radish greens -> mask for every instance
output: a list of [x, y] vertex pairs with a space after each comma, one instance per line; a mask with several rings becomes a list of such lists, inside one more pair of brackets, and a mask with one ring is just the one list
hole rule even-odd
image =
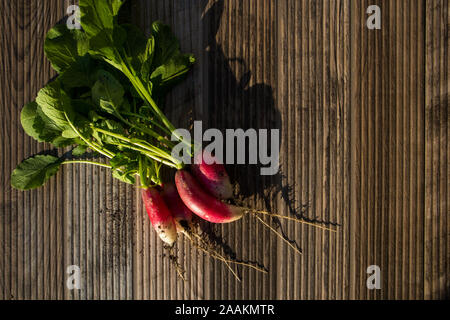
[[[38, 155], [25, 160], [12, 173], [11, 185], [17, 189], [28, 190], [42, 186], [57, 172], [62, 165], [73, 164], [97, 165], [111, 170], [114, 178], [133, 185], [138, 176], [143, 187], [159, 181], [159, 174], [162, 164], [174, 168], [182, 168], [182, 163], [170, 155], [174, 144], [170, 138], [175, 129], [158, 105], [172, 88], [185, 78], [195, 61], [193, 55], [181, 53], [178, 41], [168, 26], [158, 22], [153, 23], [151, 33], [148, 38], [133, 24], [118, 24], [118, 15], [124, 0], [79, 0], [82, 30], [70, 30], [64, 25], [57, 25], [48, 32], [44, 44], [44, 51], [53, 68], [58, 72], [58, 77], [39, 91], [35, 100], [25, 105], [21, 113], [21, 124], [26, 133], [39, 142], [46, 142], [58, 148], [72, 147], [62, 158], [51, 155]], [[90, 160], [99, 157], [104, 160], [94, 161]]]

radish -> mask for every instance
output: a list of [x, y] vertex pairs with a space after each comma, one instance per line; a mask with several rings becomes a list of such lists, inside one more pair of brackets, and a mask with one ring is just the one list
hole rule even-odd
[[152, 224], [161, 239], [170, 246], [170, 251], [169, 258], [179, 276], [184, 279], [184, 270], [177, 260], [176, 253], [173, 252], [173, 246], [177, 239], [177, 231], [183, 233], [192, 244], [196, 248], [208, 254], [213, 258], [223, 262], [239, 282], [239, 277], [230, 265], [233, 264], [249, 267], [261, 272], [268, 273], [265, 269], [248, 263], [242, 262], [227, 258], [210, 242], [198, 231], [193, 223], [193, 214], [183, 202], [178, 194], [177, 189], [173, 184], [164, 184], [162, 192], [156, 187], [151, 187], [142, 191], [142, 195], [146, 209]]
[[284, 216], [264, 211], [247, 208], [225, 203], [206, 192], [193, 176], [187, 170], [178, 170], [175, 176], [175, 183], [180, 197], [186, 206], [195, 214], [205, 220], [214, 223], [229, 223], [240, 219], [247, 213], [255, 215], [259, 214], [296, 222], [333, 232], [336, 232], [336, 230], [323, 226], [316, 222], [310, 222], [303, 220]]
[[163, 191], [161, 194], [175, 221], [178, 233], [183, 233], [193, 246], [217, 260], [223, 262], [226, 266], [236, 278], [239, 282], [240, 281], [239, 277], [230, 265], [231, 264], [241, 265], [252, 268], [260, 272], [267, 273], [265, 269], [259, 267], [251, 264], [237, 261], [233, 259], [229, 259], [220, 253], [220, 250], [216, 247], [214, 243], [210, 242], [206, 236], [200, 233], [193, 221], [193, 213], [184, 203], [178, 193], [176, 186], [172, 184], [164, 184]]
[[193, 214], [191, 210], [183, 203], [174, 184], [164, 184], [163, 188], [163, 192], [161, 194], [165, 203], [166, 204], [174, 219], [178, 232], [186, 232], [192, 229], [192, 222]]
[[185, 205], [194, 213], [205, 220], [214, 223], [229, 223], [240, 219], [246, 211], [242, 208], [224, 203], [219, 200], [205, 191], [189, 172], [185, 170], [178, 170], [175, 176], [175, 181], [178, 192]]
[[251, 214], [261, 223], [272, 231], [282, 240], [298, 253], [301, 254], [301, 251], [289, 241], [279, 232], [262, 219], [258, 214], [289, 220], [319, 228], [325, 230], [336, 232], [335, 230], [322, 226], [316, 223], [279, 215], [264, 211], [240, 207], [222, 202], [205, 191], [189, 172], [185, 170], [178, 170], [175, 176], [175, 181], [180, 197], [187, 207], [194, 213], [205, 220], [214, 223], [229, 223], [241, 219], [245, 213]]
[[230, 179], [223, 164], [218, 163], [217, 159], [209, 152], [204, 151], [195, 156], [193, 165], [192, 166], [192, 171], [195, 177], [206, 190], [217, 198], [224, 200], [232, 198], [233, 194], [233, 187], [230, 181]]
[[169, 210], [159, 192], [157, 188], [151, 187], [145, 190], [142, 190], [142, 197], [150, 220], [154, 228], [161, 239], [164, 242], [170, 246], [174, 244], [177, 238], [177, 230], [175, 222]]

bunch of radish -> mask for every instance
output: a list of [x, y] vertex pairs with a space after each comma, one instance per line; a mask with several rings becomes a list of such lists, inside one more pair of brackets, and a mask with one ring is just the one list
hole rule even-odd
[[225, 223], [235, 221], [243, 216], [244, 210], [221, 201], [231, 198], [233, 193], [233, 187], [223, 165], [215, 163], [207, 165], [205, 161], [199, 161], [199, 164], [195, 164], [191, 167], [192, 175], [186, 168], [178, 170], [175, 175], [175, 183], [159, 183], [142, 188], [142, 198], [151, 224], [162, 241], [171, 249], [176, 242], [179, 234], [184, 234], [196, 248], [223, 262], [238, 280], [240, 279], [229, 264], [237, 264], [246, 266], [265, 273], [266, 270], [257, 266], [225, 257], [215, 246], [198, 232], [198, 223], [193, 222], [196, 217], [215, 223]]
[[[125, 0], [79, 0], [82, 29], [69, 29], [64, 25], [57, 25], [50, 30], [45, 38], [44, 52], [58, 76], [39, 91], [35, 100], [25, 105], [21, 113], [21, 123], [25, 133], [37, 141], [61, 149], [62, 156], [56, 157], [52, 149], [48, 154], [38, 154], [22, 161], [11, 174], [11, 185], [18, 190], [31, 190], [42, 186], [65, 165], [94, 165], [110, 170], [114, 178], [135, 186], [139, 179], [142, 190], [142, 197], [152, 225], [161, 239], [169, 248], [173, 248], [179, 234], [183, 234], [194, 246], [222, 262], [236, 275], [230, 264], [239, 264], [264, 272], [262, 268], [225, 257], [213, 242], [208, 241], [198, 228], [198, 219], [218, 224], [236, 221], [249, 214], [276, 234], [295, 250], [300, 252], [274, 228], [262, 218], [263, 215], [290, 220], [333, 231], [320, 225], [263, 211], [232, 205], [233, 186], [224, 166], [206, 152], [195, 152], [193, 165], [186, 165], [172, 154], [176, 143], [191, 145], [193, 141], [185, 141], [158, 105], [172, 88], [183, 80], [195, 63], [194, 55], [181, 52], [179, 41], [168, 26], [157, 21], [152, 24], [151, 33], [147, 36], [138, 28], [130, 24], [121, 24], [118, 18], [121, 6]], [[160, 176], [161, 166], [176, 169], [174, 183], [163, 183]], [[71, 146], [69, 153], [65, 148]]]
[[[301, 252], [278, 232], [261, 218], [260, 215], [266, 215], [311, 225], [315, 227], [331, 231], [335, 230], [317, 224], [293, 218], [282, 216], [264, 211], [251, 209], [234, 205], [226, 202], [233, 198], [233, 186], [223, 164], [218, 163], [212, 154], [204, 152], [199, 154], [191, 167], [177, 170], [175, 174], [175, 185], [170, 183], [150, 187], [142, 191], [143, 200], [152, 225], [163, 242], [171, 247], [175, 244], [178, 234], [183, 234], [195, 244], [203, 239], [194, 229], [193, 219], [196, 217], [215, 224], [231, 223], [240, 219], [247, 214], [251, 214], [265, 226], [275, 233], [296, 251]], [[214, 248], [210, 246], [200, 246], [196, 246], [212, 256], [226, 263], [228, 268], [230, 263], [242, 264], [264, 272], [265, 270], [253, 265], [238, 262], [224, 257]]]

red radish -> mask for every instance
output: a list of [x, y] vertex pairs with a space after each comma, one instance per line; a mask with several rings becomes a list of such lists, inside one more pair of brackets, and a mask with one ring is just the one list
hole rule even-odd
[[165, 203], [159, 192], [156, 188], [149, 188], [146, 190], [142, 190], [142, 197], [150, 220], [154, 228], [158, 234], [162, 241], [171, 246], [174, 244], [177, 238], [177, 232], [176, 225], [171, 213]]
[[233, 187], [230, 181], [230, 179], [223, 164], [218, 163], [217, 159], [209, 152], [203, 151], [202, 153], [198, 153], [194, 159], [194, 163], [192, 167], [193, 174], [203, 187], [207, 191], [216, 197], [216, 198], [224, 200], [232, 198], [233, 194]]
[[177, 226], [178, 232], [182, 232], [191, 242], [193, 246], [207, 254], [209, 254], [213, 259], [217, 259], [225, 264], [236, 278], [240, 281], [239, 277], [231, 267], [230, 264], [235, 264], [249, 267], [261, 272], [267, 273], [266, 270], [254, 265], [248, 263], [236, 261], [223, 256], [213, 243], [209, 242], [207, 238], [203, 235], [198, 233], [192, 223], [193, 213], [183, 202], [179, 195], [175, 185], [171, 184], [164, 184], [163, 191], [161, 194], [163, 198], [174, 218]]
[[163, 188], [162, 197], [173, 217], [175, 221], [177, 228], [177, 232], [183, 232], [187, 230], [192, 229], [192, 220], [193, 214], [191, 210], [183, 203], [174, 184], [165, 184]]
[[246, 211], [242, 208], [224, 203], [219, 200], [205, 191], [189, 172], [185, 170], [178, 170], [175, 176], [175, 181], [178, 192], [183, 202], [191, 211], [205, 220], [214, 223], [229, 223], [240, 219]]

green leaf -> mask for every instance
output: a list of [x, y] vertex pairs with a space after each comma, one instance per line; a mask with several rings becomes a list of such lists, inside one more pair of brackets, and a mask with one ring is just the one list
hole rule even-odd
[[[80, 132], [84, 137], [89, 136], [92, 132], [90, 125], [90, 121], [82, 114], [78, 112], [75, 108], [76, 104], [68, 104], [65, 109], [65, 115], [67, 116], [68, 124], [70, 120], [70, 126], [67, 131], [64, 131], [61, 135], [64, 137], [73, 137], [73, 139], [80, 137], [76, 131]], [[76, 128], [76, 130], [72, 128], [72, 126]], [[87, 110], [85, 114], [88, 114]]]
[[124, 46], [127, 58], [128, 63], [133, 67], [134, 71], [140, 71], [144, 62], [148, 59], [147, 48], [147, 40], [143, 32], [139, 28], [134, 25], [128, 24], [121, 25], [126, 34], [126, 40]]
[[61, 135], [63, 138], [70, 139], [74, 139], [78, 137], [79, 137], [77, 133], [71, 128], [68, 128], [62, 132]]
[[142, 79], [148, 82], [149, 82], [152, 71], [153, 61], [155, 50], [155, 39], [152, 34], [147, 41], [147, 43], [144, 58], [141, 69], [141, 75]]
[[78, 59], [67, 68], [58, 78], [65, 88], [91, 87], [95, 81], [93, 75], [99, 66], [99, 62], [93, 60], [90, 55], [86, 55]]
[[164, 64], [173, 57], [179, 54], [179, 41], [172, 32], [170, 27], [164, 24], [159, 21], [157, 21], [152, 24], [152, 34], [155, 40], [155, 45], [153, 61], [153, 66], [159, 66]]
[[135, 183], [135, 174], [137, 174], [139, 169], [139, 152], [126, 151], [122, 152], [116, 154], [116, 155], [113, 159], [109, 160], [113, 170], [113, 177], [122, 181], [126, 183], [133, 184]]
[[108, 119], [104, 121], [104, 125], [105, 124], [107, 129], [112, 132], [122, 134], [124, 134], [125, 130], [122, 125], [118, 122], [110, 119]]
[[57, 138], [61, 136], [62, 130], [49, 118], [44, 114], [40, 106], [38, 106], [37, 111], [37, 115], [33, 124], [33, 128], [39, 135], [39, 140], [51, 143]]
[[87, 117], [88, 116], [90, 111], [94, 109], [94, 106], [92, 102], [93, 101], [81, 99], [73, 99], [71, 102], [72, 110], [79, 114], [83, 115]]
[[56, 147], [64, 147], [73, 144], [73, 140], [62, 137], [62, 130], [49, 118], [43, 113], [41, 107], [37, 104], [36, 113], [32, 128], [37, 135], [37, 140], [40, 142], [47, 142], [52, 144]]
[[43, 142], [43, 140], [39, 138], [39, 132], [34, 128], [34, 124], [36, 120], [38, 104], [34, 101], [29, 103], [24, 106], [21, 112], [21, 123], [24, 130], [27, 134], [36, 140], [40, 142]]
[[195, 62], [194, 56], [189, 54], [182, 54], [180, 51], [179, 41], [172, 32], [169, 26], [165, 25], [160, 22], [155, 22], [152, 26], [152, 34], [155, 40], [154, 53], [152, 57], [152, 68], [148, 69], [148, 65], [144, 65], [143, 76], [152, 71], [150, 78], [153, 85], [154, 92], [158, 92], [160, 96], [165, 94], [169, 89], [182, 80], [191, 67]]
[[11, 178], [11, 184], [14, 188], [22, 190], [28, 190], [37, 188], [45, 184], [52, 176], [56, 174], [60, 167], [62, 160], [53, 156], [49, 156], [39, 155], [32, 158], [27, 159], [17, 166], [17, 167], [13, 172]]
[[124, 0], [80, 0], [79, 4], [81, 15], [81, 24], [84, 31], [85, 31], [89, 38], [91, 38], [97, 35], [101, 32], [106, 29], [112, 30], [118, 14]]
[[166, 90], [172, 87], [184, 79], [184, 77], [190, 69], [195, 62], [194, 56], [189, 54], [183, 55], [180, 54], [175, 56], [170, 59], [164, 64], [159, 67], [152, 73], [151, 78], [152, 83], [160, 89], [162, 90]]
[[74, 29], [70, 31], [73, 32], [73, 36], [77, 42], [77, 51], [80, 58], [81, 58], [87, 54], [89, 50], [89, 41], [85, 32], [79, 29]]
[[90, 40], [90, 48], [89, 53], [95, 57], [103, 59], [110, 64], [116, 68], [122, 71], [122, 58], [120, 55], [118, 48], [122, 48], [124, 43], [126, 39], [126, 31], [117, 25], [114, 29], [110, 30], [109, 29], [103, 30], [94, 36]]
[[112, 167], [112, 169], [117, 169], [127, 165], [128, 169], [131, 169], [129, 168], [137, 169], [138, 167], [138, 159], [139, 153], [135, 152], [125, 151], [127, 152], [121, 152], [116, 154], [115, 157], [110, 160], [110, 164]]
[[80, 0], [79, 4], [81, 13], [81, 24], [90, 42], [90, 53], [95, 56], [101, 57], [118, 69], [121, 69], [121, 58], [116, 48], [121, 48], [126, 39], [126, 33], [123, 29], [116, 25], [117, 18], [120, 8], [123, 4], [123, 0]]
[[[126, 135], [125, 130], [122, 125], [118, 122], [110, 119], [106, 119], [96, 124], [96, 127], [117, 134]], [[94, 137], [102, 142], [106, 144], [115, 144], [122, 141], [116, 138], [106, 134], [94, 131]]]
[[73, 139], [69, 139], [62, 136], [57, 136], [53, 141], [49, 142], [54, 146], [58, 148], [63, 148], [74, 144], [74, 140]]
[[69, 126], [64, 114], [64, 111], [70, 103], [70, 99], [67, 95], [61, 88], [59, 81], [53, 81], [45, 87], [39, 91], [36, 101], [41, 108], [43, 113], [52, 120], [55, 125], [63, 132]]
[[133, 185], [135, 184], [135, 176], [133, 176], [137, 173], [135, 170], [126, 172], [122, 172], [117, 170], [114, 170], [112, 174], [113, 177], [123, 182]]
[[88, 146], [84, 145], [79, 145], [72, 150], [72, 155], [76, 157], [79, 157], [83, 155], [87, 152], [88, 148]]
[[68, 119], [80, 130], [87, 126], [88, 121], [81, 112], [87, 115], [91, 106], [83, 100], [77, 99], [72, 101], [73, 106], [69, 98], [58, 86], [58, 82], [53, 82], [39, 92], [37, 100], [39, 104], [37, 111], [38, 116], [35, 121], [33, 128], [39, 132], [39, 138], [58, 147], [64, 147], [75, 143], [74, 139], [78, 138], [79, 136], [69, 123]]
[[103, 70], [99, 70], [98, 74], [97, 72], [98, 79], [97, 81], [92, 89], [92, 96], [94, 103], [101, 107], [105, 111], [109, 113], [115, 113], [119, 108], [122, 104], [124, 100], [124, 90], [122, 86], [118, 80], [116, 80], [112, 74], [108, 72]]
[[92, 110], [89, 113], [89, 119], [94, 123], [98, 121], [103, 120], [106, 118], [100, 115], [96, 112]]
[[131, 107], [130, 103], [128, 99], [124, 99], [124, 100], [121, 106], [121, 110], [125, 112], [131, 112]]
[[60, 24], [52, 28], [47, 34], [44, 44], [44, 51], [52, 66], [57, 72], [61, 73], [70, 67], [78, 58], [86, 53], [87, 41], [85, 34], [80, 30], [75, 29], [69, 30], [65, 24]]

